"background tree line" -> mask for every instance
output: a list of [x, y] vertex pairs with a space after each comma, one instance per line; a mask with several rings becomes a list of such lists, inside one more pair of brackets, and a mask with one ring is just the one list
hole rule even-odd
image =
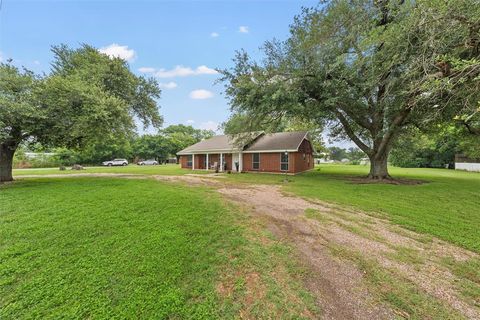
[[[209, 138], [215, 134], [212, 130], [206, 130], [196, 129], [191, 126], [180, 125], [172, 125], [159, 130], [157, 134], [134, 135], [126, 139], [121, 137], [105, 140], [86, 146], [80, 150], [64, 148], [47, 148], [38, 143], [25, 143], [21, 145], [16, 153], [14, 161], [14, 167], [50, 167], [62, 165], [71, 165], [75, 164], [90, 165], [97, 165], [104, 161], [116, 158], [124, 158], [132, 162], [136, 160], [154, 159], [160, 162], [165, 161], [171, 157], [176, 157], [177, 152], [203, 139]], [[42, 157], [35, 159], [26, 157], [26, 152], [37, 152], [39, 153], [50, 152], [55, 154], [50, 157]]]

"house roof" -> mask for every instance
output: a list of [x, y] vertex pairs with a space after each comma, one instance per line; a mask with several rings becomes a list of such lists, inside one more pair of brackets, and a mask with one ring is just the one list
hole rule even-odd
[[293, 151], [297, 151], [301, 143], [306, 137], [307, 133], [303, 131], [301, 132], [286, 132], [266, 134], [259, 132], [251, 133], [251, 137], [247, 138], [243, 137], [238, 138], [231, 135], [220, 135], [201, 141], [178, 152], [177, 155], [207, 152], [231, 152], [235, 151], [254, 152]]
[[277, 151], [287, 151], [291, 152], [298, 151], [300, 145], [307, 135], [307, 132], [303, 131], [298, 132], [285, 132], [265, 134], [261, 136], [252, 143], [244, 152]]

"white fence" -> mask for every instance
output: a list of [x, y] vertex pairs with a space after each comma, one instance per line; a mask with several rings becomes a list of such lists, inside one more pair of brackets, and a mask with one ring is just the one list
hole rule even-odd
[[455, 169], [458, 170], [463, 170], [467, 171], [480, 172], [480, 163], [476, 163], [460, 162], [456, 162], [455, 165]]

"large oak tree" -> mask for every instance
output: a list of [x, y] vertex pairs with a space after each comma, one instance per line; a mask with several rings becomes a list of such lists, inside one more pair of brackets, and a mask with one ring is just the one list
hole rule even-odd
[[232, 112], [250, 116], [251, 130], [265, 122], [274, 122], [286, 117], [301, 118], [319, 125], [329, 124], [332, 135], [351, 139], [371, 160], [369, 177], [375, 179], [389, 178], [387, 166], [388, 156], [394, 142], [410, 126], [422, 127], [438, 121], [451, 120], [459, 113], [464, 112], [466, 101], [475, 101], [475, 90], [478, 86], [479, 64], [479, 50], [480, 6], [478, 0], [454, 0], [450, 1], [430, 0], [333, 0], [324, 2], [317, 8], [305, 9], [302, 14], [296, 17], [290, 29], [290, 37], [285, 41], [268, 41], [263, 48], [265, 58], [260, 62], [253, 61], [244, 50], [239, 52], [234, 59], [235, 67], [223, 71], [223, 80], [226, 85], [226, 94], [231, 98]]
[[28, 71], [20, 70], [9, 63], [0, 63], [0, 182], [12, 181], [12, 162], [15, 151], [22, 141], [38, 141], [47, 146], [62, 146], [70, 148], [81, 148], [86, 145], [114, 137], [123, 137], [131, 135], [135, 129], [135, 120], [139, 119], [145, 127], [151, 125], [158, 127], [162, 124], [162, 118], [159, 113], [156, 101], [160, 95], [160, 90], [155, 80], [136, 76], [130, 71], [127, 63], [121, 59], [108, 57], [89, 45], [84, 45], [77, 49], [72, 49], [62, 45], [53, 48], [54, 57], [51, 74], [39, 78]]

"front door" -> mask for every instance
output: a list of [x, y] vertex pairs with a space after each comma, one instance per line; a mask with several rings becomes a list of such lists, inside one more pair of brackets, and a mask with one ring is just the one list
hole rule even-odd
[[237, 162], [239, 165], [239, 153], [233, 153], [232, 156], [232, 171], [238, 172], [236, 164]]

